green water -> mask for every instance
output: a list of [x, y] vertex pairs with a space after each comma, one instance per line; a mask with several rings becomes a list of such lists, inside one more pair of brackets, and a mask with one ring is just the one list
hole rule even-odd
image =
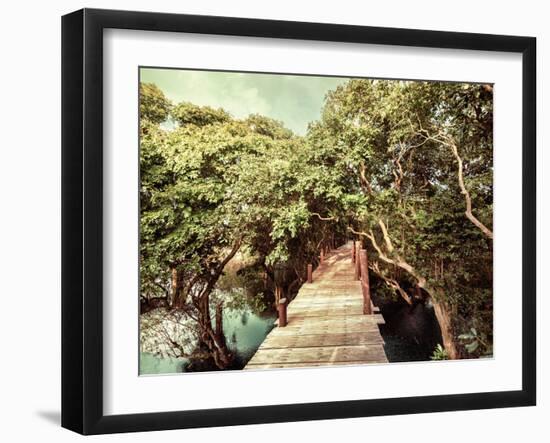
[[[274, 325], [276, 315], [271, 313], [261, 314], [256, 314], [249, 310], [235, 311], [224, 311], [224, 332], [228, 346], [235, 355], [238, 362], [243, 367], [254, 354]], [[185, 372], [185, 367], [188, 363], [188, 359], [162, 358], [149, 353], [143, 352], [140, 355], [140, 374], [164, 374]]]
[[228, 346], [236, 355], [243, 367], [254, 354], [264, 340], [267, 335], [273, 328], [276, 317], [274, 314], [257, 315], [248, 310], [243, 311], [231, 311], [224, 313], [224, 332]]
[[160, 358], [150, 353], [142, 352], [140, 354], [140, 371], [141, 375], [154, 374], [162, 374], [183, 372], [183, 369], [188, 361], [187, 359], [167, 358]]

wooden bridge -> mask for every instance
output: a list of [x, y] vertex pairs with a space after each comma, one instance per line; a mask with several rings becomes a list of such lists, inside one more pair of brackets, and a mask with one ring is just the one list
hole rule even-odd
[[351, 241], [326, 255], [322, 250], [320, 266], [313, 272], [310, 264], [308, 268], [308, 282], [303, 285], [291, 303], [287, 304], [285, 299], [280, 300], [278, 326], [271, 331], [244, 369], [253, 369], [305, 367], [335, 365], [353, 365], [369, 363], [388, 363], [383, 347], [384, 342], [377, 326], [385, 321], [371, 301], [367, 267], [367, 254]]

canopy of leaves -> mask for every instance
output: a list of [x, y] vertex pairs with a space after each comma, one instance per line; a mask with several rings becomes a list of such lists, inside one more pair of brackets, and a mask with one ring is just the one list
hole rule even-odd
[[[323, 177], [328, 178], [334, 188], [345, 190], [345, 197], [338, 197], [337, 201], [351, 220], [351, 230], [365, 233], [362, 237], [375, 251], [373, 257], [380, 277], [395, 280], [411, 293], [414, 286], [419, 285], [433, 297], [446, 304], [453, 313], [453, 322], [459, 330], [467, 329], [468, 325], [476, 324], [488, 334], [492, 331], [492, 179], [492, 87], [488, 85], [456, 84], [452, 83], [352, 80], [329, 93], [321, 119], [310, 127], [308, 139], [311, 146], [312, 168], [323, 168]], [[471, 210], [468, 217], [467, 197], [471, 200]], [[485, 228], [486, 232], [472, 222], [472, 218]]]

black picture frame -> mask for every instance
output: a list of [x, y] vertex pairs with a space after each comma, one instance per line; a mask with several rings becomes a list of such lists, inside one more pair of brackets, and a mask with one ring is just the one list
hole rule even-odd
[[[536, 404], [536, 88], [536, 38], [525, 37], [401, 29], [174, 14], [83, 9], [64, 16], [62, 20], [62, 426], [83, 434], [95, 434], [340, 418], [525, 406]], [[103, 343], [102, 339], [103, 309], [102, 286], [103, 246], [103, 147], [103, 31], [109, 28], [308, 40], [507, 52], [522, 54], [522, 87], [522, 196], [522, 283], [521, 306], [522, 332], [522, 390], [477, 393], [299, 404], [291, 404], [122, 415], [103, 415]]]

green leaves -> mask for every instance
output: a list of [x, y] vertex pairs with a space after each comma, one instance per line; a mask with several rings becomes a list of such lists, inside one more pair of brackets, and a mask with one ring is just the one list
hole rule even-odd
[[[301, 230], [307, 228], [310, 216], [307, 203], [301, 197], [300, 177], [304, 177], [303, 160], [306, 145], [279, 122], [259, 115], [252, 115], [244, 120], [235, 120], [225, 110], [182, 103], [170, 108], [170, 117], [162, 113], [162, 120], [172, 118], [178, 126], [169, 130], [162, 127], [159, 109], [161, 101], [156, 87], [144, 86], [141, 93], [148, 94], [140, 112], [148, 118], [142, 129], [140, 156], [141, 182], [141, 258], [142, 280], [150, 283], [143, 287], [152, 287], [159, 274], [159, 268], [174, 266], [189, 273], [189, 279], [196, 275], [208, 278], [226, 253], [226, 249], [239, 238], [253, 254], [262, 254], [271, 265], [289, 259], [288, 242], [297, 238]], [[195, 281], [202, 284], [202, 277]]]
[[231, 120], [230, 115], [222, 109], [216, 109], [206, 106], [198, 106], [187, 102], [183, 102], [174, 107], [172, 114], [176, 122], [178, 122], [180, 126], [192, 125], [201, 127], [209, 125], [225, 123]]
[[469, 354], [473, 354], [477, 352], [483, 355], [488, 356], [492, 355], [492, 345], [489, 344], [486, 336], [482, 333], [478, 332], [476, 328], [472, 327], [467, 333], [459, 334], [458, 339], [463, 343], [464, 347]]
[[[492, 95], [484, 85], [428, 82], [384, 81], [357, 79], [348, 82], [329, 94], [320, 121], [311, 125], [307, 140], [311, 145], [310, 166], [316, 173], [314, 194], [331, 213], [344, 214], [356, 231], [372, 232], [382, 252], [391, 259], [399, 257], [414, 269], [416, 278], [373, 254], [383, 272], [395, 278], [406, 287], [423, 279], [432, 290], [436, 290], [438, 299], [448, 302], [453, 308], [453, 326], [458, 329], [484, 323], [488, 344], [492, 339], [490, 335], [492, 305], [492, 244], [465, 216], [466, 202], [459, 186], [457, 161], [447, 142], [451, 140], [458, 145], [464, 166], [464, 180], [471, 195], [474, 212], [483, 223], [490, 226], [492, 217]], [[483, 347], [478, 337], [465, 343], [466, 352], [477, 355]], [[387, 239], [381, 230], [380, 220], [387, 226]]]
[[149, 83], [140, 83], [140, 120], [156, 124], [164, 122], [167, 118], [171, 108], [171, 104], [160, 89], [156, 85]]
[[474, 341], [470, 343], [465, 345], [466, 350], [470, 353], [472, 353], [476, 351], [478, 349], [479, 345], [478, 341]]
[[272, 239], [279, 240], [288, 235], [291, 238], [296, 238], [301, 229], [302, 229], [308, 226], [308, 221], [310, 214], [307, 208], [307, 204], [303, 201], [300, 201], [293, 204], [280, 208], [273, 222], [273, 227], [271, 235]]
[[429, 358], [432, 360], [448, 360], [448, 355], [446, 351], [441, 344], [438, 344], [434, 350], [432, 356]]

